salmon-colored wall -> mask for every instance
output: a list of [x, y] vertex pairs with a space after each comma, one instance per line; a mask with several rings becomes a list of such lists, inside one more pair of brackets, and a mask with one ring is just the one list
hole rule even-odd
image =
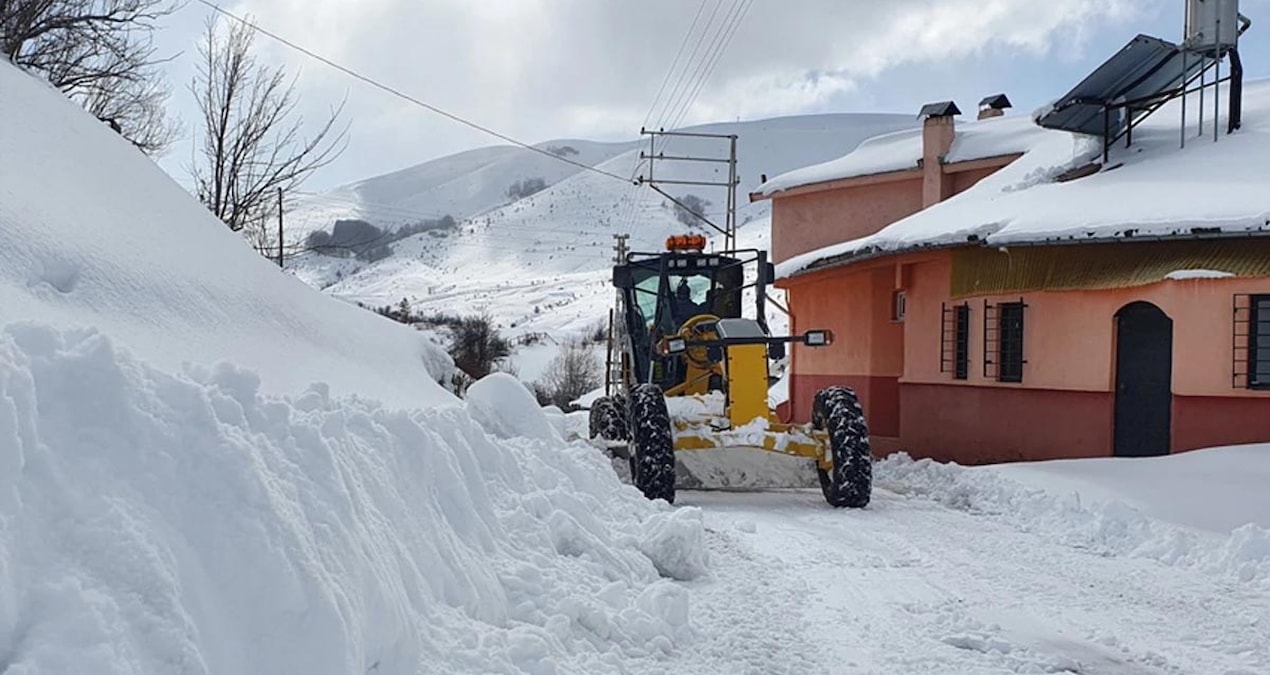
[[834, 343], [828, 347], [810, 348], [795, 344], [792, 353], [797, 372], [805, 371], [825, 375], [839, 374], [901, 376], [903, 367], [903, 325], [890, 319], [894, 277], [892, 265], [859, 268], [839, 275], [819, 275], [811, 283], [798, 285], [796, 290], [791, 290], [790, 297], [797, 299], [798, 308], [792, 308], [794, 317], [793, 333], [797, 334], [813, 329], [831, 329], [834, 333]]
[[981, 180], [989, 176], [999, 170], [1001, 166], [988, 167], [951, 173], [950, 177], [952, 185], [952, 194], [957, 194], [968, 189]]
[[[1112, 391], [1115, 374], [1115, 315], [1122, 307], [1138, 300], [1153, 303], [1174, 320], [1173, 388], [1175, 395], [1261, 397], [1270, 405], [1270, 393], [1232, 387], [1233, 339], [1233, 297], [1238, 294], [1270, 293], [1270, 279], [1227, 278], [1223, 279], [1169, 280], [1145, 286], [1122, 289], [1018, 293], [967, 299], [971, 312], [969, 384], [1090, 391]], [[945, 252], [909, 256], [924, 261], [910, 265], [911, 288], [907, 295], [908, 310], [904, 378], [905, 382], [950, 382], [951, 374], [940, 372], [940, 303], [959, 304], [964, 301], [950, 299], [951, 253]], [[1005, 385], [983, 375], [984, 303], [1011, 302], [1022, 298], [1026, 304], [1024, 327], [1024, 383]]]
[[772, 237], [772, 260], [778, 263], [797, 255], [869, 235], [930, 205], [925, 202], [937, 196], [946, 199], [967, 189], [1012, 161], [1017, 155], [951, 164], [927, 163], [922, 169], [891, 175], [868, 176], [843, 182], [852, 184], [830, 189], [807, 191], [796, 190], [773, 197]]
[[794, 420], [809, 421], [815, 392], [835, 384], [849, 386], [857, 391], [870, 422], [871, 433], [880, 436], [897, 436], [899, 429], [899, 399], [898, 382], [904, 367], [904, 324], [892, 320], [893, 294], [895, 283], [894, 266], [887, 264], [855, 269], [841, 275], [819, 275], [790, 296], [799, 298], [799, 309], [794, 310], [793, 332], [797, 334], [813, 329], [828, 329], [834, 332], [834, 343], [828, 347], [812, 348], [794, 344], [791, 365], [795, 375], [791, 389], [790, 407]]
[[773, 201], [772, 259], [778, 263], [794, 256], [838, 243], [869, 235], [892, 223], [922, 209], [922, 182], [919, 174], [912, 178], [819, 192], [777, 197]]
[[1174, 395], [1172, 407], [1172, 451], [1177, 452], [1215, 446], [1234, 445], [1270, 441], [1270, 397], [1199, 397]]
[[[1270, 279], [1235, 278], [1168, 281], [1125, 289], [1020, 293], [970, 298], [969, 379], [954, 380], [951, 372], [941, 372], [941, 303], [961, 304], [950, 298], [952, 258], [947, 250], [909, 254], [807, 274], [786, 281], [798, 331], [822, 327], [835, 330], [836, 344], [819, 350], [795, 349], [790, 409], [796, 421], [808, 421], [814, 392], [837, 383], [857, 388], [869, 419], [876, 446], [901, 448], [917, 455], [970, 463], [1007, 460], [1111, 455], [1114, 423], [1115, 315], [1122, 307], [1138, 300], [1153, 303], [1174, 320], [1172, 451], [1270, 440], [1270, 392], [1233, 387], [1233, 296], [1270, 292]], [[1023, 383], [1001, 383], [983, 374], [984, 304], [1020, 300], [1026, 302]], [[904, 323], [891, 321], [893, 289], [905, 289], [907, 310]]]
[[1106, 393], [1005, 387], [902, 383], [900, 387], [900, 448], [915, 457], [974, 464], [1026, 460], [1108, 456], [1112, 453], [1113, 395]]

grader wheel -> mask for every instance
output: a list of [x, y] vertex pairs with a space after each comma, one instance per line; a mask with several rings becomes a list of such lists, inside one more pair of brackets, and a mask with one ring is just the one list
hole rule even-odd
[[639, 384], [630, 390], [629, 432], [630, 430], [632, 476], [634, 485], [650, 500], [661, 499], [673, 504], [675, 497], [675, 462], [672, 431], [664, 394], [658, 386], [653, 384]]
[[869, 503], [872, 483], [872, 461], [868, 431], [862, 407], [853, 390], [840, 386], [824, 389], [817, 393], [813, 406], [813, 427], [828, 432], [833, 466], [830, 471], [818, 470], [822, 491], [827, 502], [834, 507], [862, 508]]

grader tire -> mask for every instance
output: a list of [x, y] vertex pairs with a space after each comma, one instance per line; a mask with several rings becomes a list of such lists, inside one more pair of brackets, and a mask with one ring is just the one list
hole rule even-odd
[[624, 441], [629, 439], [629, 434], [625, 410], [621, 407], [622, 403], [620, 399], [605, 396], [594, 401], [589, 412], [589, 430], [591, 438], [609, 441]]
[[822, 491], [827, 502], [834, 507], [863, 508], [870, 502], [872, 479], [872, 460], [868, 430], [861, 405], [854, 391], [846, 387], [834, 386], [817, 392], [813, 406], [813, 427], [828, 432], [833, 466], [830, 471], [818, 470]]
[[633, 484], [650, 500], [662, 499], [673, 504], [675, 497], [675, 461], [670, 420], [663, 391], [655, 384], [639, 384], [630, 390], [629, 425]]

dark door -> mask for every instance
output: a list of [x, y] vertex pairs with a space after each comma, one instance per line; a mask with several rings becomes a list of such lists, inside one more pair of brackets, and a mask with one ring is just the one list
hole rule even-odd
[[1144, 302], [1135, 302], [1122, 308], [1116, 315], [1117, 329], [1114, 452], [1115, 456], [1138, 457], [1164, 455], [1170, 451], [1172, 345], [1173, 339], [1172, 320], [1155, 305]]

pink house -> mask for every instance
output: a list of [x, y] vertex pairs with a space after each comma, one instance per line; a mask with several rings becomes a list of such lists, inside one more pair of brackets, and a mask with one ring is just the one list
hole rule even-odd
[[1270, 80], [1246, 86], [1243, 129], [1218, 141], [1194, 141], [1181, 150], [1175, 101], [1133, 129], [1134, 146], [1114, 149], [1104, 164], [1102, 138], [1040, 128], [1030, 117], [1000, 114], [1009, 103], [1001, 96], [985, 98], [979, 120], [958, 124], [955, 104], [933, 104], [923, 109], [924, 128], [872, 138], [843, 158], [776, 177], [751, 194], [751, 200], [772, 200], [772, 249], [781, 288], [787, 288], [795, 333], [811, 327], [830, 327], [838, 336], [832, 348], [792, 352], [790, 400], [780, 411], [788, 420], [807, 421], [814, 392], [833, 383], [855, 387], [866, 409], [875, 449], [970, 463], [1047, 458], [1161, 454], [1209, 446], [1270, 440], [1270, 161]]

